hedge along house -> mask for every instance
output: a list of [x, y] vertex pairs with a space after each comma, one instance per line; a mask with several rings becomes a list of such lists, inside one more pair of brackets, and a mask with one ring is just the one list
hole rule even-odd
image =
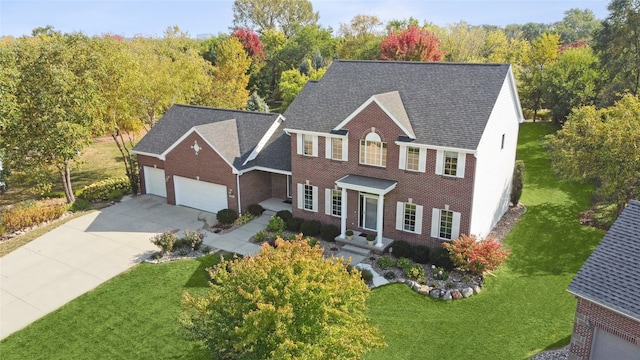
[[433, 246], [455, 238], [462, 233], [485, 237], [508, 209], [519, 126], [523, 117], [510, 65], [367, 61], [335, 61], [320, 81], [308, 83], [285, 112], [286, 132], [291, 135], [291, 166], [294, 216], [334, 224], [340, 227], [342, 239], [348, 229], [375, 235], [377, 247], [383, 247], [383, 239], [401, 239], [417, 244]]
[[569, 359], [578, 360], [640, 360], [640, 202], [633, 199], [623, 211], [567, 288], [578, 299], [570, 350]]
[[166, 197], [169, 204], [187, 206], [215, 213], [221, 209], [230, 208], [240, 213], [250, 205], [274, 197], [287, 199], [287, 180], [290, 176], [289, 138], [283, 131], [284, 119], [281, 115], [180, 105], [173, 105], [133, 149], [138, 160], [142, 193]]

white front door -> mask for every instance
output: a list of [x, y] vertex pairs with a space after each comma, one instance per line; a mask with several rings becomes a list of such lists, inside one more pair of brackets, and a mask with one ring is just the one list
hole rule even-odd
[[227, 193], [227, 186], [187, 178], [174, 175], [175, 197], [176, 205], [182, 205], [210, 212], [215, 213], [223, 209], [228, 208]]
[[165, 177], [165, 173], [164, 169], [160, 169], [146, 166], [145, 165], [143, 169], [145, 185], [145, 190], [146, 194], [151, 194], [163, 197], [167, 197]]
[[370, 230], [377, 231], [377, 215], [378, 195], [374, 195], [365, 193], [360, 193], [360, 227]]

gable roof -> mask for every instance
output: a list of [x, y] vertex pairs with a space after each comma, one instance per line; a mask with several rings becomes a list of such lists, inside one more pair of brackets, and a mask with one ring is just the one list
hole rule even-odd
[[[455, 148], [476, 150], [502, 87], [510, 71], [510, 64], [478, 64], [335, 60], [320, 81], [305, 86], [284, 114], [288, 129], [329, 133], [346, 119], [360, 106], [374, 96], [401, 123], [406, 121], [402, 112], [406, 115], [418, 143]], [[392, 95], [396, 91], [398, 96]]]
[[576, 275], [568, 287], [568, 291], [575, 295], [606, 307], [612, 310], [640, 321], [640, 202], [632, 200], [623, 211], [597, 247]]
[[[187, 134], [195, 130], [206, 141], [229, 163], [238, 170], [250, 167], [254, 165], [252, 161], [242, 165], [256, 146], [263, 138], [269, 129], [282, 115], [275, 113], [263, 113], [183, 105], [173, 105], [155, 125], [140, 141], [134, 148], [134, 152], [159, 157], [164, 156]], [[274, 141], [270, 138], [267, 143]]]

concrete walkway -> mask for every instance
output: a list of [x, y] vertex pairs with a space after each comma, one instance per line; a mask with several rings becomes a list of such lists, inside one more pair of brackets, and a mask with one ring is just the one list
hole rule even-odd
[[[4, 338], [122, 272], [150, 256], [157, 248], [149, 240], [153, 235], [169, 230], [195, 230], [203, 228], [203, 219], [210, 224], [215, 223], [215, 215], [190, 208], [167, 205], [165, 199], [149, 195], [127, 198], [120, 203], [72, 220], [49, 232], [0, 259], [0, 339]], [[265, 227], [271, 214], [266, 213], [261, 217], [238, 229], [223, 235], [206, 232], [205, 243], [213, 247], [246, 255], [258, 252], [260, 246], [247, 242], [251, 236]]]

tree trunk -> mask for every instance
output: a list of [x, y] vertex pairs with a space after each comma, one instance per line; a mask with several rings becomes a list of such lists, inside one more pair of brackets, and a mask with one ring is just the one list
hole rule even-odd
[[125, 167], [126, 174], [130, 181], [130, 184], [133, 195], [137, 195], [139, 190], [139, 175], [137, 167], [137, 162], [127, 147], [125, 142], [120, 131], [116, 131], [111, 133], [112, 137], [122, 156]]
[[75, 196], [73, 192], [71, 183], [70, 174], [70, 165], [69, 167], [70, 160], [65, 160], [64, 167], [60, 170], [61, 180], [63, 184], [63, 187], [66, 199], [68, 204], [75, 202]]

